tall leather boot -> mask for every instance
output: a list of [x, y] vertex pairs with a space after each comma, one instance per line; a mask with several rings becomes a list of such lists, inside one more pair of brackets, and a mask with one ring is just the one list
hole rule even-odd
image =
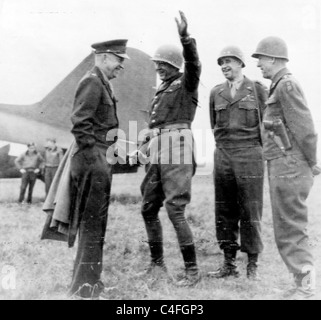
[[139, 273], [138, 272], [138, 276], [145, 276], [152, 275], [158, 278], [164, 276], [164, 274], [167, 274], [167, 269], [164, 261], [163, 252], [163, 243], [161, 242], [149, 242], [150, 251], [151, 255], [151, 261], [149, 265], [143, 272]]
[[151, 266], [155, 267], [159, 267], [165, 269], [166, 269], [165, 262], [164, 264], [163, 249], [163, 243], [161, 242], [149, 242], [150, 249], [151, 255]]
[[190, 244], [192, 245], [187, 245], [181, 246], [181, 254], [182, 252], [185, 268], [185, 277], [177, 282], [176, 285], [180, 287], [190, 287], [196, 285], [200, 280], [200, 275], [196, 259], [195, 244]]
[[211, 272], [207, 273], [209, 277], [218, 278], [223, 278], [231, 276], [238, 277], [239, 277], [239, 274], [235, 260], [236, 260], [236, 256], [237, 250], [229, 248], [225, 248], [227, 249], [224, 249], [224, 261], [223, 266], [218, 269], [218, 270]]
[[247, 277], [249, 280], [253, 280], [255, 281], [259, 280], [259, 278], [257, 270], [258, 254], [248, 254], [248, 258], [247, 273]]

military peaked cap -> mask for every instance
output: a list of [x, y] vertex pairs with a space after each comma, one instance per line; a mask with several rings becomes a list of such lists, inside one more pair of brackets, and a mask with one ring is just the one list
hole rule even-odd
[[128, 55], [126, 53], [126, 45], [128, 40], [124, 39], [116, 39], [118, 40], [113, 40], [97, 43], [92, 44], [91, 47], [96, 50], [95, 51], [96, 54], [105, 53], [112, 53], [122, 58], [130, 59]]

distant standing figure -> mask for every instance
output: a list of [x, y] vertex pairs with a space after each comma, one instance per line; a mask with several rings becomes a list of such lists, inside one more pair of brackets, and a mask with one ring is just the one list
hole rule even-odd
[[60, 163], [63, 157], [63, 153], [62, 149], [57, 146], [56, 143], [56, 139], [54, 138], [48, 138], [47, 141], [45, 153], [45, 164], [44, 173], [45, 185], [46, 197], [48, 193], [52, 182], [57, 170]]
[[32, 199], [33, 189], [36, 183], [37, 175], [40, 171], [40, 169], [43, 164], [44, 160], [38, 151], [37, 151], [34, 143], [28, 143], [28, 150], [22, 154], [16, 159], [15, 158], [15, 163], [17, 167], [20, 171], [22, 175], [22, 179], [21, 183], [20, 194], [18, 202], [21, 203], [24, 201], [25, 192], [29, 184], [27, 201], [28, 205], [32, 203]]

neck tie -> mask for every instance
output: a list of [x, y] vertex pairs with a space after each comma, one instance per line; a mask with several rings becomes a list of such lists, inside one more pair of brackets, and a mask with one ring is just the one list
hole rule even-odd
[[237, 91], [236, 87], [236, 83], [234, 82], [232, 83], [231, 84], [231, 94], [232, 98], [234, 98], [236, 93], [236, 89]]

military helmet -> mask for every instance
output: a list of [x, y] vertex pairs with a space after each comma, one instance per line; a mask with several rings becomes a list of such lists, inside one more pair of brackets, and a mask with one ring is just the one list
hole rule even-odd
[[288, 56], [288, 51], [287, 46], [284, 40], [278, 37], [272, 36], [268, 37], [267, 37], [260, 41], [255, 52], [255, 53], [252, 54], [252, 57], [257, 58], [261, 55], [276, 58], [280, 58], [289, 61]]
[[243, 52], [236, 46], [226, 46], [220, 53], [220, 54], [217, 60], [218, 64], [221, 65], [221, 59], [225, 57], [234, 57], [241, 61], [242, 63], [242, 67], [245, 67], [245, 61]]
[[153, 58], [151, 58], [151, 60], [165, 62], [179, 69], [182, 67], [184, 59], [183, 58], [182, 51], [179, 47], [172, 45], [161, 45], [156, 51]]

